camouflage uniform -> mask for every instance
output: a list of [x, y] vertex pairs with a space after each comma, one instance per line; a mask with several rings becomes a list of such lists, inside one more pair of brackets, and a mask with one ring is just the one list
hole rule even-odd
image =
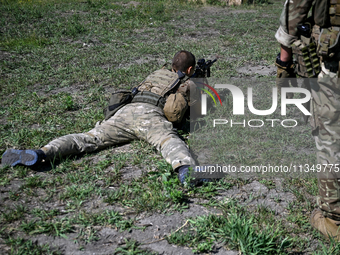
[[[113, 116], [108, 119], [98, 123], [93, 129], [88, 132], [80, 134], [71, 134], [56, 139], [40, 149], [45, 152], [47, 159], [52, 159], [56, 157], [60, 157], [75, 154], [91, 152], [109, 147], [115, 145], [129, 142], [136, 139], [140, 139], [148, 142], [158, 149], [169, 164], [175, 169], [183, 165], [195, 165], [195, 162], [190, 153], [187, 145], [179, 137], [173, 128], [173, 124], [166, 119], [162, 109], [149, 103], [139, 103], [131, 103], [126, 105], [117, 111]], [[199, 98], [198, 90], [193, 82], [189, 80], [179, 86], [177, 92], [182, 94], [186, 99], [190, 107], [197, 103]]]
[[[311, 122], [314, 129], [312, 133], [315, 137], [317, 152], [317, 164], [340, 164], [340, 90], [340, 84], [337, 78], [337, 72], [340, 58], [338, 53], [338, 57], [333, 58], [332, 61], [321, 61], [321, 72], [317, 79], [311, 80], [312, 96], [312, 117]], [[304, 22], [313, 4], [313, 0], [304, 0], [300, 1], [294, 0], [288, 0], [285, 4], [280, 20], [280, 26], [275, 36], [279, 43], [287, 47], [291, 47], [292, 43], [298, 39], [297, 34], [297, 25]], [[337, 220], [340, 220], [340, 173], [332, 172], [329, 168], [324, 172], [318, 173], [319, 196], [317, 198], [317, 203], [319, 207], [323, 212], [324, 216]], [[316, 6], [313, 11], [313, 16], [316, 26], [314, 26], [312, 36], [315, 36], [314, 32], [320, 28], [325, 28], [330, 27], [330, 23], [324, 22], [328, 16], [328, 10], [317, 7], [325, 0], [317, 0], [315, 4]]]

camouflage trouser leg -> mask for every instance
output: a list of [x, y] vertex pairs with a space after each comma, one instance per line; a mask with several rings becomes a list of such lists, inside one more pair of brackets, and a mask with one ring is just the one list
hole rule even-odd
[[[313, 114], [312, 125], [316, 128], [312, 131], [314, 132], [317, 151], [317, 163], [322, 164], [322, 172], [318, 173], [319, 196], [317, 198], [317, 204], [324, 213], [324, 215], [339, 221], [340, 215], [340, 132], [340, 83], [334, 73], [330, 72], [323, 65], [323, 71], [319, 76], [317, 82], [312, 80], [312, 97], [313, 95], [312, 110]], [[327, 166], [324, 172], [323, 170], [325, 166]]]
[[170, 163], [174, 169], [182, 165], [194, 165], [195, 161], [192, 157], [186, 144], [182, 141], [174, 130], [171, 122], [167, 121], [161, 109], [153, 105], [142, 103], [134, 103], [125, 106], [118, 111], [114, 116], [98, 125], [93, 129], [86, 133], [82, 134], [73, 134], [58, 138], [42, 148], [45, 152], [48, 158], [52, 158], [58, 156], [64, 156], [72, 154], [78, 154], [84, 152], [90, 152], [110, 146], [131, 141], [135, 139], [145, 140], [157, 148], [168, 163]]
[[74, 155], [82, 153], [87, 153], [106, 148], [117, 144], [126, 143], [138, 138], [133, 134], [133, 130], [129, 130], [127, 123], [117, 121], [116, 118], [113, 117], [106, 121], [96, 125], [96, 127], [89, 131], [85, 133], [75, 134], [71, 134], [57, 138], [41, 148], [45, 153], [48, 160], [64, 157], [70, 155]]

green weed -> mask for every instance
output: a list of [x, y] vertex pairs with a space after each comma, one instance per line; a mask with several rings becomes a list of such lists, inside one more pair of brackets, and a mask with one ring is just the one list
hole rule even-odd
[[131, 229], [134, 225], [134, 220], [124, 219], [120, 213], [112, 210], [111, 211], [107, 210], [106, 212], [95, 214], [91, 214], [81, 213], [76, 217], [72, 219], [72, 222], [78, 224], [84, 225], [85, 227], [96, 226], [98, 225], [103, 226], [114, 226], [121, 230]]
[[138, 247], [139, 245], [139, 243], [133, 240], [129, 240], [125, 239], [125, 245], [122, 246], [117, 248], [116, 249], [114, 253], [114, 254], [129, 255], [149, 255], [156, 254], [151, 252], [143, 250]]
[[48, 244], [42, 245], [38, 245], [32, 241], [21, 238], [14, 238], [10, 237], [6, 240], [6, 244], [12, 247], [9, 254], [22, 254], [47, 255], [54, 255], [61, 254], [61, 252], [57, 251], [52, 251]]
[[45, 233], [50, 234], [56, 236], [61, 236], [65, 238], [67, 238], [65, 234], [68, 233], [74, 232], [74, 228], [71, 224], [68, 219], [65, 218], [57, 221], [32, 221], [24, 222], [20, 225], [20, 229], [26, 233], [30, 235]]
[[340, 250], [340, 246], [339, 242], [338, 242], [331, 237], [330, 240], [330, 245], [328, 246], [323, 243], [319, 241], [319, 242], [321, 246], [321, 252], [314, 252], [313, 255], [319, 255], [323, 254], [332, 255], [339, 254]]
[[212, 215], [206, 216], [201, 216], [194, 219], [189, 219], [190, 227], [189, 225], [188, 230], [183, 233], [178, 233], [171, 234], [168, 238], [169, 242], [178, 244], [187, 243], [194, 248], [194, 251], [205, 252], [211, 251], [214, 242], [218, 241], [222, 241], [230, 248], [239, 250], [245, 254], [279, 254], [284, 252], [288, 247], [292, 245], [292, 239], [288, 237], [284, 238], [282, 236], [283, 231], [273, 226], [259, 226], [254, 216], [245, 214], [242, 209], [232, 206], [227, 215], [219, 216]]
[[52, 219], [53, 217], [61, 214], [59, 210], [58, 209], [46, 210], [38, 208], [35, 208], [29, 213], [37, 217], [41, 218], [41, 220], [45, 220]]
[[[29, 210], [23, 205], [19, 204], [15, 206], [14, 209], [7, 210], [2, 212], [2, 213], [1, 217], [4, 222], [10, 223], [18, 220], [23, 218], [24, 214]], [[5, 209], [4, 207], [3, 210]]]

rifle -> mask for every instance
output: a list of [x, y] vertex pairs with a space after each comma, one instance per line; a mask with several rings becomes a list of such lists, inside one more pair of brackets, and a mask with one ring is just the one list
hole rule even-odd
[[210, 77], [210, 68], [217, 60], [217, 59], [205, 61], [205, 59], [200, 59], [197, 61], [197, 65], [195, 71], [195, 73], [190, 77], [195, 78], [205, 78]]

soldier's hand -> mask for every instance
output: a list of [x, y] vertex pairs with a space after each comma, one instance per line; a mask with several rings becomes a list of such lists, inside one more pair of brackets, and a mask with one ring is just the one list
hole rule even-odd
[[276, 59], [276, 63], [275, 64], [277, 67], [277, 73], [276, 84], [279, 90], [282, 87], [289, 87], [289, 80], [293, 87], [297, 87], [296, 75], [294, 71], [294, 69], [295, 65], [290, 61], [288, 62], [284, 62], [280, 60], [280, 53]]

